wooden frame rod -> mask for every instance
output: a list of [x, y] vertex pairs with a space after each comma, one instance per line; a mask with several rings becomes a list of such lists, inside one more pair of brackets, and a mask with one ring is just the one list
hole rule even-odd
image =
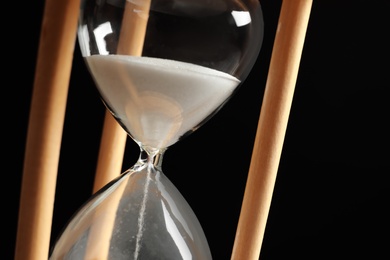
[[[97, 166], [97, 170], [95, 175], [94, 188], [93, 192], [97, 191], [110, 181], [119, 176], [121, 173], [126, 142], [128, 134], [124, 130], [114, 118], [107, 109], [105, 116]], [[135, 4], [130, 1], [126, 1], [118, 45], [118, 54], [138, 56], [142, 55], [151, 1], [144, 0]], [[98, 225], [94, 225], [91, 230], [91, 234], [87, 245], [86, 256], [87, 259], [96, 259], [100, 257], [106, 258], [109, 254], [110, 240], [115, 221], [116, 209], [120, 200], [120, 193], [116, 192], [117, 196], [111, 198], [110, 206], [112, 210], [107, 210], [105, 217], [99, 221], [105, 224]], [[124, 184], [122, 188], [126, 188]]]
[[44, 9], [35, 75], [29, 120], [26, 144], [19, 211], [17, 238], [15, 252], [15, 260], [47, 260], [49, 251], [52, 219], [59, 158], [65, 114], [67, 97], [75, 42], [77, 21], [80, 4], [80, 0], [47, 0]]
[[312, 4], [312, 0], [284, 0], [282, 3], [267, 80], [252, 156], [238, 225], [231, 260], [254, 260], [259, 259], [260, 252], [269, 211], [283, 144], [295, 87], [305, 37]]
[[[110, 113], [109, 111], [106, 111], [100, 147], [96, 172], [93, 192], [97, 191], [110, 181], [120, 175], [123, 163], [123, 158], [125, 150], [126, 141], [128, 136], [127, 134]], [[136, 4], [126, 0], [118, 48], [118, 54], [137, 56], [141, 56], [144, 42], [150, 7], [150, 1], [143, 1]], [[133, 10], [139, 10], [136, 12]]]

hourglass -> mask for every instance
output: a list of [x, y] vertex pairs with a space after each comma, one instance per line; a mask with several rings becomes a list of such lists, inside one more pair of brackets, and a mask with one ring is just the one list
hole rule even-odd
[[66, 226], [51, 252], [51, 259], [212, 259], [212, 255], [200, 223], [189, 205], [162, 170], [162, 159], [164, 154], [173, 144], [192, 133], [213, 116], [237, 90], [250, 71], [260, 50], [263, 34], [263, 24], [261, 8], [257, 0], [86, 0], [81, 5], [78, 32], [80, 47], [87, 66], [94, 80], [103, 102], [112, 115], [128, 134], [140, 146], [140, 155], [136, 164], [98, 191], [83, 205]]

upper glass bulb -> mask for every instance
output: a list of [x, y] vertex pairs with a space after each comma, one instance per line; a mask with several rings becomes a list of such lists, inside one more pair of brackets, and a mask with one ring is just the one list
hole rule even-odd
[[78, 36], [82, 53], [104, 102], [113, 115], [133, 139], [142, 146], [159, 149], [168, 147], [195, 130], [214, 114], [231, 96], [250, 71], [259, 53], [263, 36], [263, 24], [261, 8], [258, 0], [108, 0], [85, 0], [82, 4]]

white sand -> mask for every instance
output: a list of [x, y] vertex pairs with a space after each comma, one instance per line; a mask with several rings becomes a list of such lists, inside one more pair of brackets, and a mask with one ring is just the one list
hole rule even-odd
[[159, 148], [167, 147], [173, 144], [185, 133], [195, 128], [208, 116], [214, 111], [229, 97], [240, 82], [238, 79], [226, 73], [193, 64], [164, 59], [116, 55], [93, 55], [85, 58], [102, 96], [129, 133], [136, 141], [150, 147]]

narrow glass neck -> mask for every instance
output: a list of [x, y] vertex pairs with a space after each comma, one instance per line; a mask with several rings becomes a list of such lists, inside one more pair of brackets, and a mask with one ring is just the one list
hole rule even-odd
[[161, 170], [162, 163], [164, 152], [165, 154], [166, 149], [150, 149], [140, 146], [140, 155], [137, 163], [143, 165], [147, 164], [149, 166], [147, 167], [152, 167], [156, 169]]

